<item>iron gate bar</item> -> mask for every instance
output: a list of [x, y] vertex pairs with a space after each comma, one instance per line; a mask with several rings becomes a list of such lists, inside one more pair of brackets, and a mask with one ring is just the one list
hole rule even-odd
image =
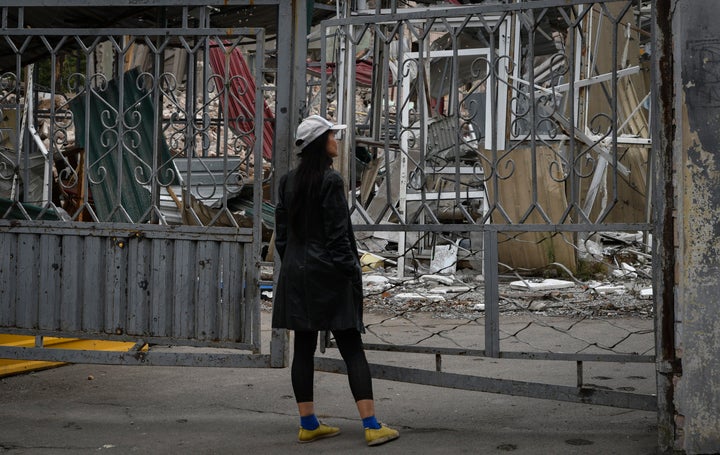
[[[171, 28], [167, 29], [159, 28], [114, 28], [105, 30], [104, 36], [121, 36], [125, 35], [133, 37], [142, 36], [152, 37], [163, 36], [190, 36], [197, 37], [216, 36], [223, 37], [243, 32], [247, 32], [250, 34], [256, 34], [263, 29], [245, 27], [236, 29], [218, 28]], [[12, 36], [37, 36], [41, 34], [44, 36], [71, 36], [75, 37], [92, 36], [97, 36], [97, 30], [89, 28], [85, 29], [81, 28], [44, 28], [32, 29], [20, 28], [16, 29], [10, 28], [5, 29], [1, 29], [3, 35]]]
[[217, 239], [228, 239], [240, 243], [250, 243], [253, 238], [253, 228], [214, 227], [207, 227], [180, 225], [155, 225], [149, 224], [135, 225], [124, 223], [53, 222], [32, 220], [14, 220], [0, 219], [0, 233], [17, 234], [47, 234], [100, 237], [164, 239], [184, 240]]
[[229, 353], [220, 353], [197, 350], [197, 352], [169, 352], [153, 351], [151, 347], [150, 351], [103, 351], [81, 350], [46, 348], [0, 347], [2, 358], [22, 360], [53, 361], [71, 363], [120, 365], [213, 367], [246, 368], [263, 368], [270, 367], [270, 355], [243, 354], [235, 352]]
[[590, 5], [609, 3], [627, 3], [632, 0], [536, 0], [532, 1], [508, 4], [485, 4], [473, 6], [459, 6], [436, 8], [418, 8], [410, 12], [399, 10], [395, 13], [383, 13], [379, 15], [354, 15], [348, 18], [336, 19], [328, 19], [322, 22], [328, 27], [351, 25], [381, 24], [404, 21], [451, 18], [469, 16], [478, 14], [491, 15], [495, 13], [515, 12], [551, 8]]
[[538, 232], [561, 233], [569, 232], [576, 233], [599, 232], [646, 231], [654, 229], [654, 225], [646, 223], [631, 223], [625, 224], [615, 223], [602, 225], [598, 224], [569, 224], [565, 225], [549, 224], [487, 224], [469, 223], [467, 224], [353, 224], [353, 230], [360, 232], [370, 231], [389, 232], [405, 231], [410, 232], [477, 232], [481, 231], [488, 232]]
[[[652, 355], [622, 354], [596, 354], [574, 353], [534, 352], [506, 351], [500, 351], [496, 358], [505, 359], [535, 360], [572, 361], [601, 362], [640, 363], [654, 363], [657, 359]], [[480, 357], [489, 357], [484, 349], [472, 349], [414, 346], [410, 345], [393, 345], [373, 343], [363, 343], [364, 347], [368, 350], [378, 351], [444, 355]], [[337, 348], [336, 344], [333, 342], [328, 345]]]
[[[74, 338], [88, 340], [95, 340], [99, 339], [111, 341], [126, 342], [135, 342], [138, 336], [120, 335], [112, 334], [101, 332], [86, 332], [82, 333], [58, 330], [25, 329], [9, 327], [0, 329], [0, 333], [11, 335], [27, 335], [43, 337]], [[259, 347], [251, 343], [242, 343], [222, 341], [199, 341], [174, 337], [165, 337], [143, 336], [142, 340], [149, 344], [162, 345], [169, 345], [202, 348], [215, 348], [236, 349], [240, 350], [251, 351], [255, 353], [259, 352]], [[0, 346], [0, 359], [4, 354], [4, 347]]]
[[[646, 395], [597, 389], [584, 387], [573, 387], [529, 382], [468, 375], [385, 365], [369, 364], [373, 378], [394, 381], [480, 392], [493, 393], [587, 404], [609, 406], [655, 412], [657, 411], [657, 397], [650, 395]], [[315, 357], [315, 368], [320, 371], [335, 373], [346, 373], [346, 368], [343, 360], [337, 359]]]
[[284, 3], [287, 0], [112, 0], [111, 2], [107, 0], [5, 0], [2, 7], [42, 7], [57, 6], [78, 7], [93, 6], [106, 7], [110, 6], [155, 7], [167, 6], [168, 7], [191, 6], [197, 7], [210, 6], [272, 6]]

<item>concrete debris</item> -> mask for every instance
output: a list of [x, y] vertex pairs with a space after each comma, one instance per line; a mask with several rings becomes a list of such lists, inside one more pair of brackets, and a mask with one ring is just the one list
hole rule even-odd
[[551, 290], [571, 288], [575, 286], [575, 283], [569, 281], [554, 279], [531, 279], [529, 280], [523, 280], [511, 282], [510, 287], [514, 289], [523, 289], [531, 291]]
[[579, 258], [586, 260], [590, 260], [600, 258], [604, 255], [604, 250], [602, 246], [596, 242], [589, 240], [578, 243]]
[[391, 284], [400, 286], [415, 283], [415, 285], [419, 281], [412, 277], [397, 277], [392, 271], [390, 275], [382, 275], [387, 278]]
[[363, 274], [362, 280], [365, 285], [372, 285], [377, 286], [389, 284], [391, 282], [390, 278], [381, 275], [377, 275]]
[[392, 286], [388, 278], [380, 275], [363, 275], [363, 287], [366, 292], [375, 292], [384, 291]]
[[435, 294], [439, 294], [458, 293], [467, 292], [471, 290], [471, 288], [466, 286], [441, 286], [434, 288], [430, 289], [429, 292]]
[[437, 302], [443, 302], [446, 300], [444, 297], [437, 295], [424, 295], [417, 293], [401, 293], [394, 296], [393, 295], [393, 299], [400, 300], [430, 301]]
[[610, 285], [600, 285], [592, 288], [591, 289], [595, 292], [600, 295], [615, 294], [623, 294], [628, 290], [624, 286]]
[[435, 282], [449, 286], [453, 284], [455, 281], [454, 277], [451, 277], [439, 275], [423, 275], [418, 279], [422, 282]]
[[450, 245], [441, 245], [435, 246], [433, 253], [433, 257], [430, 264], [430, 269], [431, 273], [453, 274], [456, 270], [458, 247], [457, 245], [452, 244]]
[[653, 289], [651, 288], [645, 288], [640, 290], [639, 298], [648, 300], [653, 298]]
[[637, 269], [624, 262], [620, 264], [620, 268], [612, 271], [613, 277], [627, 279], [634, 279], [638, 278]]
[[260, 268], [260, 279], [263, 280], [267, 281], [271, 281], [273, 280], [274, 268], [273, 266], [262, 265]]

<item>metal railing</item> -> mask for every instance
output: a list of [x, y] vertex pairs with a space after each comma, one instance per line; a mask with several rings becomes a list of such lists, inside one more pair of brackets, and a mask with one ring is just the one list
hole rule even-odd
[[[655, 358], [650, 242], [655, 225], [651, 218], [652, 176], [652, 144], [649, 125], [649, 64], [644, 49], [650, 38], [650, 2], [625, 1], [541, 2], [359, 12], [323, 23], [321, 52], [316, 67], [318, 100], [308, 99], [308, 111], [324, 113], [348, 125], [343, 160], [337, 164], [348, 178], [360, 248], [371, 252], [367, 305], [374, 316], [369, 324], [369, 348], [392, 352], [436, 354], [436, 371], [421, 372], [377, 370], [391, 377], [409, 375], [421, 382], [532, 396], [655, 410], [653, 362]], [[576, 384], [537, 387], [473, 376], [454, 377], [441, 357], [458, 355], [523, 360], [571, 362]], [[589, 362], [631, 362], [649, 365], [644, 384], [620, 384], [611, 392], [588, 382]], [[387, 326], [407, 325], [407, 335], [401, 339], [387, 335]], [[324, 367], [333, 370], [340, 367], [329, 361]], [[366, 152], [372, 158], [357, 165]], [[440, 260], [449, 251], [451, 260]]]

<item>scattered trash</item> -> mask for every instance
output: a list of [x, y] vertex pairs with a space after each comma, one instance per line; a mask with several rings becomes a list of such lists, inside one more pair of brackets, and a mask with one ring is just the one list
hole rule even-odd
[[365, 253], [361, 255], [360, 261], [363, 272], [367, 272], [376, 269], [383, 268], [384, 266], [385, 258], [379, 256], [372, 253]]
[[653, 298], [653, 289], [651, 288], [644, 288], [646, 289], [641, 289], [640, 293], [639, 298], [644, 299], [648, 299], [648, 300]]

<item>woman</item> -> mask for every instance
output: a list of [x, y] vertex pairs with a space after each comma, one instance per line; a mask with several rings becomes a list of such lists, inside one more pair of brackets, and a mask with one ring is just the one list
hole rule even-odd
[[314, 357], [319, 331], [331, 331], [347, 368], [350, 387], [365, 429], [367, 445], [376, 445], [396, 439], [399, 435], [397, 431], [377, 422], [375, 415], [371, 378], [361, 339], [364, 328], [363, 322], [361, 270], [341, 175], [331, 168], [333, 158], [338, 155], [338, 145], [334, 135], [337, 130], [345, 129], [346, 125], [336, 125], [317, 115], [312, 115], [304, 120], [297, 128], [295, 145], [299, 148], [300, 165], [280, 179], [278, 202], [276, 208], [276, 249], [282, 261], [273, 308], [272, 328], [286, 328], [294, 331], [294, 350], [291, 371], [292, 384], [300, 416], [299, 442], [309, 442], [338, 435], [341, 429], [320, 423], [315, 415], [313, 396]]

